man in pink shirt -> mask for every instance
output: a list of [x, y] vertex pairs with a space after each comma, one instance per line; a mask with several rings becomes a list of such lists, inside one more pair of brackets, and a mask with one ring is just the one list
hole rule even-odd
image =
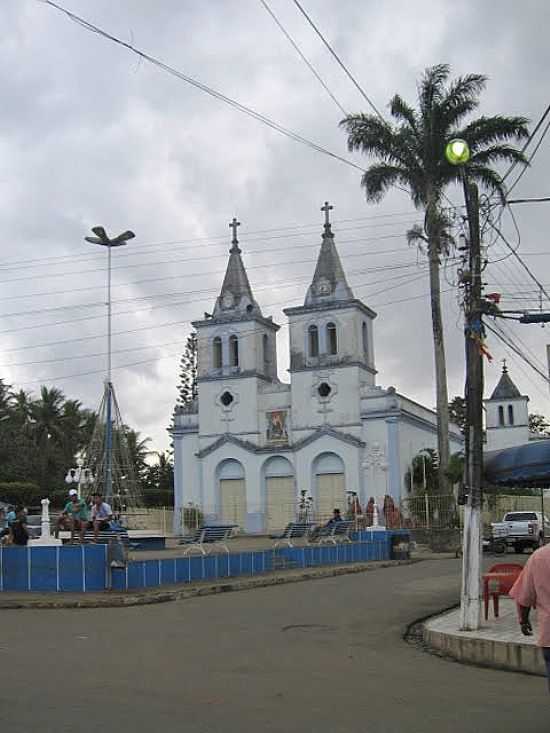
[[537, 644], [541, 647], [546, 665], [550, 692], [550, 544], [539, 549], [532, 554], [520, 575], [510, 591], [509, 595], [516, 600], [519, 608], [519, 620], [522, 633], [527, 636], [532, 635], [532, 627], [529, 618], [530, 608], [537, 606], [538, 636]]

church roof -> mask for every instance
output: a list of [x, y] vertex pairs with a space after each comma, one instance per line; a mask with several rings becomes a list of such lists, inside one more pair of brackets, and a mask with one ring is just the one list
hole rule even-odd
[[510, 377], [506, 365], [504, 365], [501, 377], [490, 398], [490, 400], [501, 400], [521, 398], [522, 396], [519, 390]]
[[327, 201], [321, 209], [325, 214], [325, 221], [322, 242], [312, 282], [306, 294], [305, 306], [309, 306], [332, 303], [338, 301], [354, 300], [353, 292], [348, 284], [334, 240], [334, 236], [329, 219], [329, 212], [333, 207]]
[[249, 317], [253, 315], [262, 317], [261, 310], [254, 298], [245, 268], [242, 260], [236, 232], [240, 223], [234, 218], [229, 226], [233, 231], [233, 235], [229, 259], [225, 276], [220, 293], [216, 301], [213, 317], [222, 317], [233, 318], [243, 316]]

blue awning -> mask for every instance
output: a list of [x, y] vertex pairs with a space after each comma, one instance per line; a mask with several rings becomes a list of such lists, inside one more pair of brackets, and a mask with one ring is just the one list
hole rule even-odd
[[521, 487], [542, 488], [550, 487], [550, 439], [544, 439], [502, 450], [488, 452], [484, 453], [484, 472], [486, 483]]

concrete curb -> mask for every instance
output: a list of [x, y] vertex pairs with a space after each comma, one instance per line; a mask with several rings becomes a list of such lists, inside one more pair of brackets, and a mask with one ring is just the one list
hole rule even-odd
[[[420, 632], [415, 634], [412, 628], [410, 637], [420, 637], [424, 646], [429, 651], [454, 660], [458, 662], [471, 665], [546, 677], [546, 672], [540, 649], [532, 644], [497, 640], [444, 632], [430, 628], [429, 623], [430, 619], [424, 619], [415, 625]], [[438, 614], [430, 618], [436, 618], [443, 614]]]
[[227, 592], [239, 591], [318, 579], [327, 578], [413, 564], [422, 561], [418, 559], [358, 563], [351, 565], [328, 566], [296, 571], [287, 571], [246, 578], [224, 579], [216, 583], [208, 582], [193, 584], [185, 584], [140, 592], [109, 592], [84, 594], [80, 593], [57, 593], [53, 594], [39, 593], [12, 594], [4, 593], [0, 595], [0, 609], [54, 609], [126, 607], [162, 603]]

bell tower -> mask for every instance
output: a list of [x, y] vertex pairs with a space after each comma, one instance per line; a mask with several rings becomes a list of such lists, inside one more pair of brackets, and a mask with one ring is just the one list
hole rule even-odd
[[197, 365], [199, 400], [199, 420], [201, 433], [214, 435], [229, 432], [252, 436], [258, 433], [257, 398], [260, 382], [277, 381], [276, 333], [280, 328], [271, 319], [263, 316], [260, 307], [254, 297], [242, 259], [237, 234], [240, 222], [235, 217], [229, 225], [232, 235], [227, 267], [220, 293], [216, 300], [212, 314], [205, 313], [204, 319], [192, 323], [197, 333]]
[[501, 377], [490, 398], [484, 401], [486, 413], [486, 450], [490, 451], [507, 448], [527, 443], [529, 439], [528, 412], [528, 396], [522, 395], [510, 376], [504, 359]]
[[294, 421], [298, 420], [306, 425], [359, 423], [360, 401], [357, 397], [363, 384], [374, 386], [376, 373], [374, 356], [373, 323], [377, 314], [355, 297], [347, 281], [336, 246], [330, 218], [333, 207], [327, 201], [321, 209], [325, 216], [321, 246], [312, 281], [306, 294], [304, 305], [283, 310], [289, 319], [290, 343], [290, 368], [292, 387], [292, 397]]

